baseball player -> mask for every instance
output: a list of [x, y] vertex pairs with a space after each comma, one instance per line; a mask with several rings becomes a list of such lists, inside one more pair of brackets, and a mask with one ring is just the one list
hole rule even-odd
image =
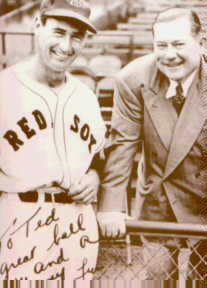
[[55, 280], [64, 279], [67, 287], [74, 280], [86, 281], [92, 278], [95, 270], [98, 247], [98, 235], [95, 214], [90, 204], [98, 189], [99, 180], [95, 171], [90, 168], [94, 155], [103, 148], [105, 137], [105, 126], [101, 117], [97, 100], [95, 94], [84, 84], [70, 74], [66, 70], [77, 56], [83, 44], [87, 31], [96, 32], [89, 20], [90, 10], [86, 3], [82, 1], [59, 0], [53, 1], [43, 0], [40, 9], [40, 14], [35, 21], [35, 32], [37, 43], [37, 51], [36, 55], [1, 72], [0, 77], [0, 108], [0, 191], [2, 191], [0, 199], [0, 216], [2, 220], [0, 224], [0, 279], [35, 280]]

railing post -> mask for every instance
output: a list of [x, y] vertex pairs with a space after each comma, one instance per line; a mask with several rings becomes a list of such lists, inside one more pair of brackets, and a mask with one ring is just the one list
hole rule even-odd
[[130, 50], [129, 55], [129, 61], [132, 61], [134, 52], [134, 36], [133, 35], [129, 35], [130, 39], [130, 43], [129, 46]]
[[[2, 39], [2, 52], [3, 56], [6, 56], [6, 33], [4, 32], [1, 33]], [[3, 58], [3, 68], [6, 68], [6, 61], [5, 63]]]
[[33, 53], [35, 49], [35, 42], [34, 33], [32, 33], [31, 36], [31, 53]]

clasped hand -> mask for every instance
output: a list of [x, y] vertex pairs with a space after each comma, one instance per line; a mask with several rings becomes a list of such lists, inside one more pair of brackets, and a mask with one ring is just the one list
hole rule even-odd
[[91, 204], [98, 192], [99, 187], [100, 183], [99, 177], [97, 173], [94, 169], [90, 169], [81, 179], [77, 184], [75, 184], [71, 185], [69, 194], [74, 201], [86, 204]]

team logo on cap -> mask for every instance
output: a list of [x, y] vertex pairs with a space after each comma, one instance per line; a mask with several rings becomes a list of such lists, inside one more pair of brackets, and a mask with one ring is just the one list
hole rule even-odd
[[83, 5], [83, 1], [81, 0], [70, 0], [70, 5], [77, 7], [82, 7]]

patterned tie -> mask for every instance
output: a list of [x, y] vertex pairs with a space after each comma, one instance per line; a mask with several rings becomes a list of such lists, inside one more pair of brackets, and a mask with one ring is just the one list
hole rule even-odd
[[179, 115], [182, 109], [183, 105], [185, 101], [185, 98], [183, 94], [183, 89], [181, 84], [179, 82], [178, 85], [176, 87], [176, 94], [172, 99], [173, 106], [174, 106], [178, 115]]

